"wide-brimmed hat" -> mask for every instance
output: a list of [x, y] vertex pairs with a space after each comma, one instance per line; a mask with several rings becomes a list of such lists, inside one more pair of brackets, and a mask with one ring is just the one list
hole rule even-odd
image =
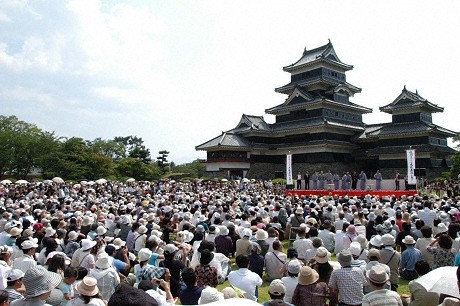
[[381, 236], [380, 235], [377, 235], [373, 236], [370, 240], [370, 244], [373, 246], [378, 247], [382, 246]]
[[33, 248], [37, 248], [38, 246], [39, 245], [32, 240], [27, 240], [21, 243], [21, 247], [23, 250], [27, 250]]
[[224, 300], [224, 295], [215, 288], [211, 287], [206, 287], [206, 288], [202, 290], [200, 298], [198, 300], [198, 304], [204, 304], [221, 301]]
[[50, 237], [55, 235], [56, 234], [56, 230], [55, 230], [51, 227], [47, 227], [45, 231], [45, 237]]
[[318, 272], [308, 266], [303, 266], [300, 270], [298, 278], [298, 283], [301, 285], [309, 285], [315, 283], [319, 278]]
[[395, 239], [393, 235], [389, 234], [384, 234], [381, 238], [382, 245], [386, 246], [390, 246], [395, 244]]
[[21, 229], [17, 227], [13, 227], [10, 231], [10, 235], [13, 237], [17, 237], [18, 236], [22, 233], [22, 229]]
[[138, 228], [138, 233], [141, 234], [141, 235], [146, 233], [148, 229], [147, 228], [146, 226], [142, 225]]
[[401, 241], [405, 244], [408, 245], [412, 245], [416, 244], [416, 242], [414, 238], [412, 236], [408, 235]]
[[107, 230], [104, 226], [100, 225], [102, 226], [98, 226], [96, 230], [96, 234], [99, 236], [102, 236], [106, 234]]
[[63, 257], [66, 265], [70, 265], [71, 261], [71, 260], [64, 252], [54, 251], [52, 252], [50, 252], [46, 258], [46, 262], [54, 257], [54, 256], [59, 255]]
[[219, 234], [222, 236], [225, 236], [229, 234], [229, 229], [225, 226], [220, 226], [220, 230]]
[[362, 250], [360, 243], [355, 241], [351, 243], [349, 249], [350, 253], [354, 256], [358, 256], [360, 255]]
[[390, 278], [388, 274], [383, 265], [375, 265], [368, 271], [366, 273], [368, 280], [374, 283], [381, 284], [385, 284], [389, 279]]
[[266, 240], [268, 238], [268, 234], [265, 230], [261, 229], [258, 229], [255, 236], [257, 240]]
[[33, 236], [33, 230], [29, 228], [27, 229], [26, 229], [22, 232], [22, 236], [26, 238], [29, 238]]
[[42, 266], [36, 266], [35, 268], [27, 270], [23, 278], [23, 282], [25, 286], [26, 290], [25, 295], [29, 297], [35, 297], [48, 292], [57, 287], [61, 283], [62, 279], [60, 275], [56, 273], [48, 271]]
[[152, 251], [150, 249], [146, 248], [142, 248], [138, 253], [138, 257], [139, 261], [145, 261], [149, 260], [152, 254]]
[[252, 231], [250, 229], [246, 228], [244, 228], [241, 234], [241, 237], [251, 237], [252, 235]]
[[448, 230], [447, 226], [443, 223], [439, 223], [437, 227], [438, 233], [444, 233], [448, 232]]
[[174, 244], [167, 244], [164, 248], [164, 252], [167, 253], [171, 254], [179, 250], [178, 249]]
[[86, 251], [92, 248], [93, 247], [97, 244], [97, 242], [92, 240], [86, 239], [82, 239], [82, 245], [81, 249], [84, 251]]
[[330, 252], [324, 247], [319, 247], [316, 251], [316, 255], [314, 258], [316, 262], [321, 263], [325, 263], [329, 261], [330, 257]]
[[304, 212], [303, 208], [301, 207], [297, 207], [295, 211], [295, 214], [303, 214]]
[[78, 239], [78, 233], [74, 231], [70, 231], [68, 234], [68, 238], [70, 241], [74, 241]]
[[97, 286], [97, 280], [93, 277], [89, 276], [85, 276], [82, 281], [77, 284], [76, 288], [81, 295], [88, 296], [92, 297], [98, 294], [99, 290]]
[[97, 259], [95, 263], [96, 267], [100, 269], [107, 269], [111, 267], [111, 263], [112, 261], [108, 254], [106, 253], [101, 253], [101, 254], [97, 256]]
[[368, 255], [367, 255], [369, 259], [371, 258], [375, 258], [379, 259], [380, 257], [380, 251], [377, 249], [373, 248], [369, 250]]
[[270, 293], [277, 296], [281, 296], [285, 294], [286, 292], [286, 288], [284, 283], [280, 279], [276, 279], [272, 281], [269, 286], [269, 293]]
[[124, 241], [120, 238], [115, 238], [112, 242], [116, 249], [117, 250], [126, 245], [126, 242]]
[[338, 262], [342, 265], [340, 266], [349, 266], [351, 263], [352, 259], [352, 255], [350, 251], [348, 250], [342, 250], [337, 257]]

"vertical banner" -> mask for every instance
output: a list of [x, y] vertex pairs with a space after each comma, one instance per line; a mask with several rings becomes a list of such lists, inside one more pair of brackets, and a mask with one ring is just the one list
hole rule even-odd
[[286, 175], [287, 185], [293, 185], [292, 172], [292, 154], [290, 153], [289, 152], [286, 156]]
[[411, 149], [407, 150], [406, 149], [407, 157], [407, 172], [408, 184], [412, 184], [410, 185], [416, 184], [416, 178], [414, 174], [415, 164], [415, 150]]

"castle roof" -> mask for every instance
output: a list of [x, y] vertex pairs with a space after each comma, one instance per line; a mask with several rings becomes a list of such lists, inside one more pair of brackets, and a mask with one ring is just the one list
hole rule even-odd
[[227, 132], [222, 132], [222, 134], [202, 144], [195, 147], [196, 150], [212, 150], [213, 148], [221, 150], [230, 149], [228, 150], [235, 149], [249, 149], [250, 145], [249, 141], [242, 137], [236, 134]]
[[294, 63], [290, 65], [283, 67], [283, 70], [287, 72], [291, 72], [303, 67], [322, 61], [326, 61], [345, 70], [352, 70], [354, 66], [343, 63], [338, 57], [330, 40], [327, 44], [311, 50], [304, 49], [303, 53], [300, 59]]
[[430, 102], [426, 99], [420, 96], [417, 90], [415, 93], [408, 90], [404, 87], [400, 95], [391, 103], [385, 106], [379, 108], [380, 111], [392, 114], [395, 112], [405, 112], [410, 111], [416, 109], [422, 109], [431, 113], [436, 112], [443, 112], [444, 108]]
[[[406, 151], [409, 147], [407, 144], [406, 146], [386, 146], [378, 147], [371, 149], [367, 150], [367, 156], [378, 156], [384, 154], [393, 154], [402, 153]], [[414, 145], [410, 146], [411, 148], [416, 150], [416, 154], [424, 152], [435, 152], [451, 154], [458, 152], [450, 147], [444, 146], [438, 146], [430, 144], [422, 144], [420, 145]]]
[[417, 121], [415, 122], [393, 123], [386, 123], [371, 125], [366, 125], [364, 132], [356, 139], [361, 140], [378, 137], [395, 135], [412, 134], [420, 133], [427, 134], [425, 133], [440, 134], [448, 137], [452, 137], [456, 135], [456, 133], [452, 131], [431, 123], [426, 122], [422, 121]]

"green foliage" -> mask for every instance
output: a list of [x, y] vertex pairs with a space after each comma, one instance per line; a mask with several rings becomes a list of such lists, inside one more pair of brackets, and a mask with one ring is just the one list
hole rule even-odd
[[193, 178], [202, 178], [206, 170], [206, 165], [199, 159], [196, 160], [190, 163], [187, 163], [176, 166], [171, 166], [171, 171], [178, 173], [188, 173], [188, 177], [189, 176]]
[[166, 169], [167, 165], [168, 167], [168, 162], [167, 158], [170, 152], [165, 150], [161, 150], [163, 151], [159, 151], [159, 155], [160, 154], [157, 158], [157, 164], [161, 170], [163, 174], [167, 172]]
[[162, 173], [160, 168], [154, 163], [146, 164], [139, 158], [132, 158], [128, 157], [123, 159], [118, 162], [115, 168], [119, 178], [124, 177], [130, 177], [134, 178], [138, 180], [153, 180], [161, 178]]
[[121, 155], [124, 157], [137, 158], [142, 160], [143, 162], [147, 164], [151, 162], [150, 149], [146, 148], [142, 139], [142, 138], [135, 136], [128, 136], [126, 137], [115, 137], [114, 140], [116, 142], [123, 145], [125, 149], [125, 153]]
[[460, 173], [460, 152], [458, 152], [451, 156], [452, 166], [450, 171], [451, 175], [453, 178], [457, 178]]
[[272, 180], [272, 184], [281, 184], [285, 185], [287, 183], [286, 179], [281, 178], [277, 178]]

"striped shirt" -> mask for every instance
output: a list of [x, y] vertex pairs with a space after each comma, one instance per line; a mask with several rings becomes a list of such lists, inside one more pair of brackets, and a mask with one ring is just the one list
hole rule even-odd
[[384, 289], [380, 289], [382, 290], [376, 290], [370, 293], [366, 294], [362, 300], [362, 306], [403, 306], [402, 301], [398, 293], [390, 290]]

